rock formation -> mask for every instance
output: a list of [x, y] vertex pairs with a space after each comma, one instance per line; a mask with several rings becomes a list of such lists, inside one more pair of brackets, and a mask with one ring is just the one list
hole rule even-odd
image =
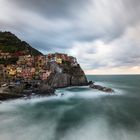
[[100, 85], [90, 84], [90, 86], [88, 87], [95, 89], [105, 92], [110, 93], [114, 92], [114, 90], [110, 88], [101, 86]]
[[60, 88], [72, 86], [81, 86], [88, 85], [88, 82], [83, 70], [81, 68], [79, 64], [75, 65], [77, 66], [66, 65], [62, 64], [62, 65], [55, 64], [55, 68], [53, 63], [50, 63], [50, 67], [53, 72], [48, 79], [47, 82], [51, 87], [56, 88]]

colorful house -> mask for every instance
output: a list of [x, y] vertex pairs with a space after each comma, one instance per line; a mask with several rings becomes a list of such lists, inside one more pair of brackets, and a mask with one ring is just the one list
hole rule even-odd
[[9, 73], [8, 71], [9, 75], [10, 76], [16, 76], [16, 69], [10, 68]]
[[56, 59], [54, 59], [56, 63], [61, 64], [62, 63], [62, 59], [57, 57], [54, 58]]

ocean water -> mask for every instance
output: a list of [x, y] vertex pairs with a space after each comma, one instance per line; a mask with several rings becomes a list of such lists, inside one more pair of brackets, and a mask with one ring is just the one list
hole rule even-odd
[[[58, 96], [52, 97], [35, 98], [28, 100], [19, 99], [17, 100], [4, 102], [0, 104], [0, 140], [140, 140], [140, 75], [118, 76], [120, 75], [112, 76], [92, 76], [87, 76], [89, 80], [93, 80], [98, 84], [113, 88], [116, 92], [110, 94], [91, 89], [87, 87], [73, 87], [57, 90], [56, 92]], [[65, 94], [62, 97], [61, 94]]]

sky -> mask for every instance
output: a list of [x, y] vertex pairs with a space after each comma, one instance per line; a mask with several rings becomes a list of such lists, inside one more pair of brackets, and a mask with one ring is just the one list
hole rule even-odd
[[21, 39], [29, 43], [30, 45], [39, 50], [44, 54], [57, 52], [64, 53], [75, 56], [86, 74], [140, 74], [140, 0], [73, 0], [0, 0], [0, 31], [10, 31], [15, 34]]

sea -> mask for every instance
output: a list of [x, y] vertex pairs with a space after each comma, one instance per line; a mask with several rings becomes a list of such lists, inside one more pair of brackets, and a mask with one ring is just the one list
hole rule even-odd
[[95, 81], [95, 83], [103, 86], [110, 87], [116, 91], [113, 93], [107, 93], [92, 89], [87, 86], [81, 87], [71, 87], [57, 90], [56, 92], [57, 96], [47, 97], [35, 97], [31, 99], [21, 99], [10, 101], [0, 103], [0, 140], [140, 140], [140, 75], [89, 75], [86, 77], [90, 80]]

